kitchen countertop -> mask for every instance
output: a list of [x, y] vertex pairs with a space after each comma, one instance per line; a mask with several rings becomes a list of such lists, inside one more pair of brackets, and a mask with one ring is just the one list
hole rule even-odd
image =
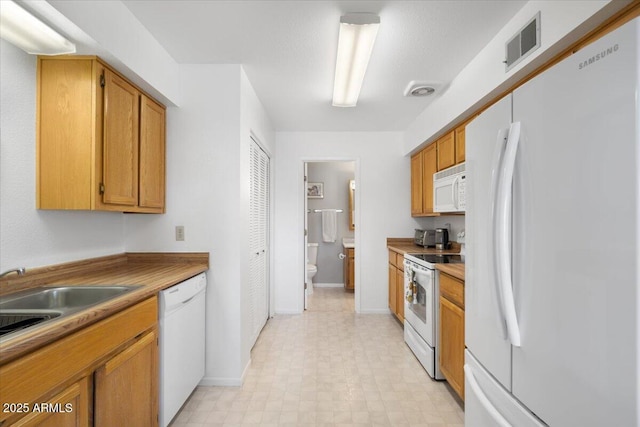
[[438, 250], [434, 248], [427, 248], [416, 245], [413, 241], [413, 238], [387, 238], [387, 247], [395, 252], [403, 254], [410, 253], [446, 254], [458, 254], [460, 250], [460, 245], [456, 242], [450, 242], [451, 246], [449, 249], [443, 250]]
[[354, 249], [355, 247], [355, 239], [353, 238], [342, 238], [342, 244], [345, 249]]
[[0, 342], [0, 366], [16, 358], [81, 329], [124, 309], [155, 295], [162, 290], [208, 270], [209, 266], [209, 253], [126, 253], [45, 267], [29, 269], [24, 276], [10, 275], [0, 280], [1, 294], [7, 294], [21, 290], [44, 286], [77, 285], [140, 285], [140, 288], [73, 314], [52, 321]]
[[463, 281], [464, 283], [465, 277], [465, 264], [436, 264], [436, 269], [451, 276]]
[[[445, 250], [437, 250], [434, 248], [425, 248], [414, 244], [412, 238], [387, 238], [387, 245], [388, 249], [401, 254], [411, 253], [444, 254], [458, 254], [460, 251], [460, 245], [456, 242], [450, 242], [452, 248]], [[437, 269], [463, 281], [465, 280], [465, 264], [436, 264], [436, 269]]]

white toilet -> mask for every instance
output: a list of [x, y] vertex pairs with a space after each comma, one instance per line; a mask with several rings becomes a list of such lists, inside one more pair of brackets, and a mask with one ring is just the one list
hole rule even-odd
[[306, 266], [307, 284], [307, 295], [311, 295], [313, 292], [313, 278], [317, 272], [317, 265], [316, 267], [318, 248], [318, 243], [307, 243], [307, 262]]

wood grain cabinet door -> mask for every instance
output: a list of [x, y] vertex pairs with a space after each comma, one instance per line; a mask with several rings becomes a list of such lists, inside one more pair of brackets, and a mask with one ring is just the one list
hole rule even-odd
[[103, 137], [103, 202], [107, 204], [134, 206], [138, 204], [139, 119], [139, 92], [135, 87], [109, 70], [105, 69]]
[[140, 130], [139, 189], [139, 207], [164, 209], [165, 195], [165, 109], [144, 95], [141, 95], [140, 116]]
[[12, 424], [15, 427], [84, 427], [90, 425], [89, 418], [89, 408], [91, 400], [90, 385], [89, 379], [85, 377], [51, 398], [44, 399], [31, 405], [31, 411], [29, 415]]
[[115, 356], [95, 372], [94, 422], [95, 427], [127, 426], [154, 427], [158, 426], [158, 364], [157, 334], [155, 329], [145, 335], [132, 345]]
[[433, 199], [433, 176], [437, 171], [437, 145], [434, 143], [426, 148], [423, 153], [423, 204], [423, 213], [433, 213], [434, 208]]
[[347, 264], [346, 274], [345, 281], [346, 279], [345, 288], [349, 290], [354, 290], [355, 286], [355, 250], [350, 248], [347, 251], [347, 256], [345, 260]]
[[460, 397], [464, 401], [464, 369], [464, 311], [459, 307], [451, 302], [447, 299], [441, 296], [439, 299], [440, 317], [440, 343], [439, 362], [440, 368], [447, 381]]
[[456, 161], [455, 160], [455, 134], [453, 130], [437, 141], [437, 148], [438, 152], [437, 157], [437, 167], [438, 171], [445, 169], [454, 165]]
[[404, 303], [405, 299], [404, 290], [404, 272], [398, 268], [396, 271], [396, 306], [397, 316], [400, 321], [404, 323]]
[[456, 165], [465, 161], [465, 144], [466, 136], [465, 125], [458, 127], [455, 131], [455, 159]]
[[423, 159], [423, 151], [422, 151], [411, 157], [411, 214], [415, 216], [423, 213]]
[[388, 291], [389, 307], [393, 315], [397, 313], [396, 306], [397, 293], [396, 289], [397, 273], [396, 275], [397, 270], [391, 263], [388, 266], [389, 273], [388, 271]]

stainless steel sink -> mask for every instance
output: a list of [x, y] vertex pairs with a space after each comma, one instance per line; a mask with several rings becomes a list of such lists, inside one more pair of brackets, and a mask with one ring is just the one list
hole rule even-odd
[[0, 297], [0, 337], [4, 339], [39, 324], [68, 315], [89, 307], [109, 300], [138, 288], [138, 286], [61, 286], [57, 287], [46, 287], [31, 289]]

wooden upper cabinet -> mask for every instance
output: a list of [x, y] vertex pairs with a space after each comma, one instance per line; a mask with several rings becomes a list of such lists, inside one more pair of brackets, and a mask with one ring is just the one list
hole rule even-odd
[[433, 204], [433, 175], [437, 172], [465, 161], [465, 124], [451, 131], [416, 154], [411, 157], [411, 212], [412, 216], [436, 216], [440, 213], [434, 213]]
[[165, 203], [165, 122], [165, 109], [143, 94], [141, 98], [140, 128], [139, 191], [139, 206], [147, 208], [164, 209]]
[[439, 171], [443, 170], [452, 166], [456, 163], [455, 144], [455, 132], [451, 131], [441, 138], [436, 142], [437, 146], [437, 170]]
[[434, 209], [433, 200], [433, 174], [437, 172], [437, 148], [436, 144], [432, 144], [423, 151], [423, 212], [421, 213], [428, 214], [433, 213]]
[[49, 57], [40, 57], [38, 61], [37, 76], [37, 109], [36, 150], [37, 154], [36, 179], [37, 207], [41, 209], [92, 209], [92, 174], [96, 166], [92, 156], [95, 144], [101, 133], [101, 120], [97, 124], [92, 118], [102, 115], [102, 96], [98, 104], [94, 99], [99, 76], [93, 62], [81, 59], [53, 60]]
[[465, 124], [455, 129], [455, 159], [456, 165], [465, 161], [465, 136], [466, 122]]
[[418, 215], [423, 213], [423, 151], [422, 151], [411, 157], [411, 215]]
[[164, 213], [165, 194], [165, 108], [150, 99], [137, 88], [98, 58], [91, 56], [42, 56], [38, 58], [37, 83], [37, 180], [37, 209], [105, 210], [131, 212]]
[[135, 87], [106, 68], [104, 74], [104, 113], [103, 126], [104, 130], [103, 151], [103, 203], [135, 206], [138, 201], [138, 173], [140, 96]]

